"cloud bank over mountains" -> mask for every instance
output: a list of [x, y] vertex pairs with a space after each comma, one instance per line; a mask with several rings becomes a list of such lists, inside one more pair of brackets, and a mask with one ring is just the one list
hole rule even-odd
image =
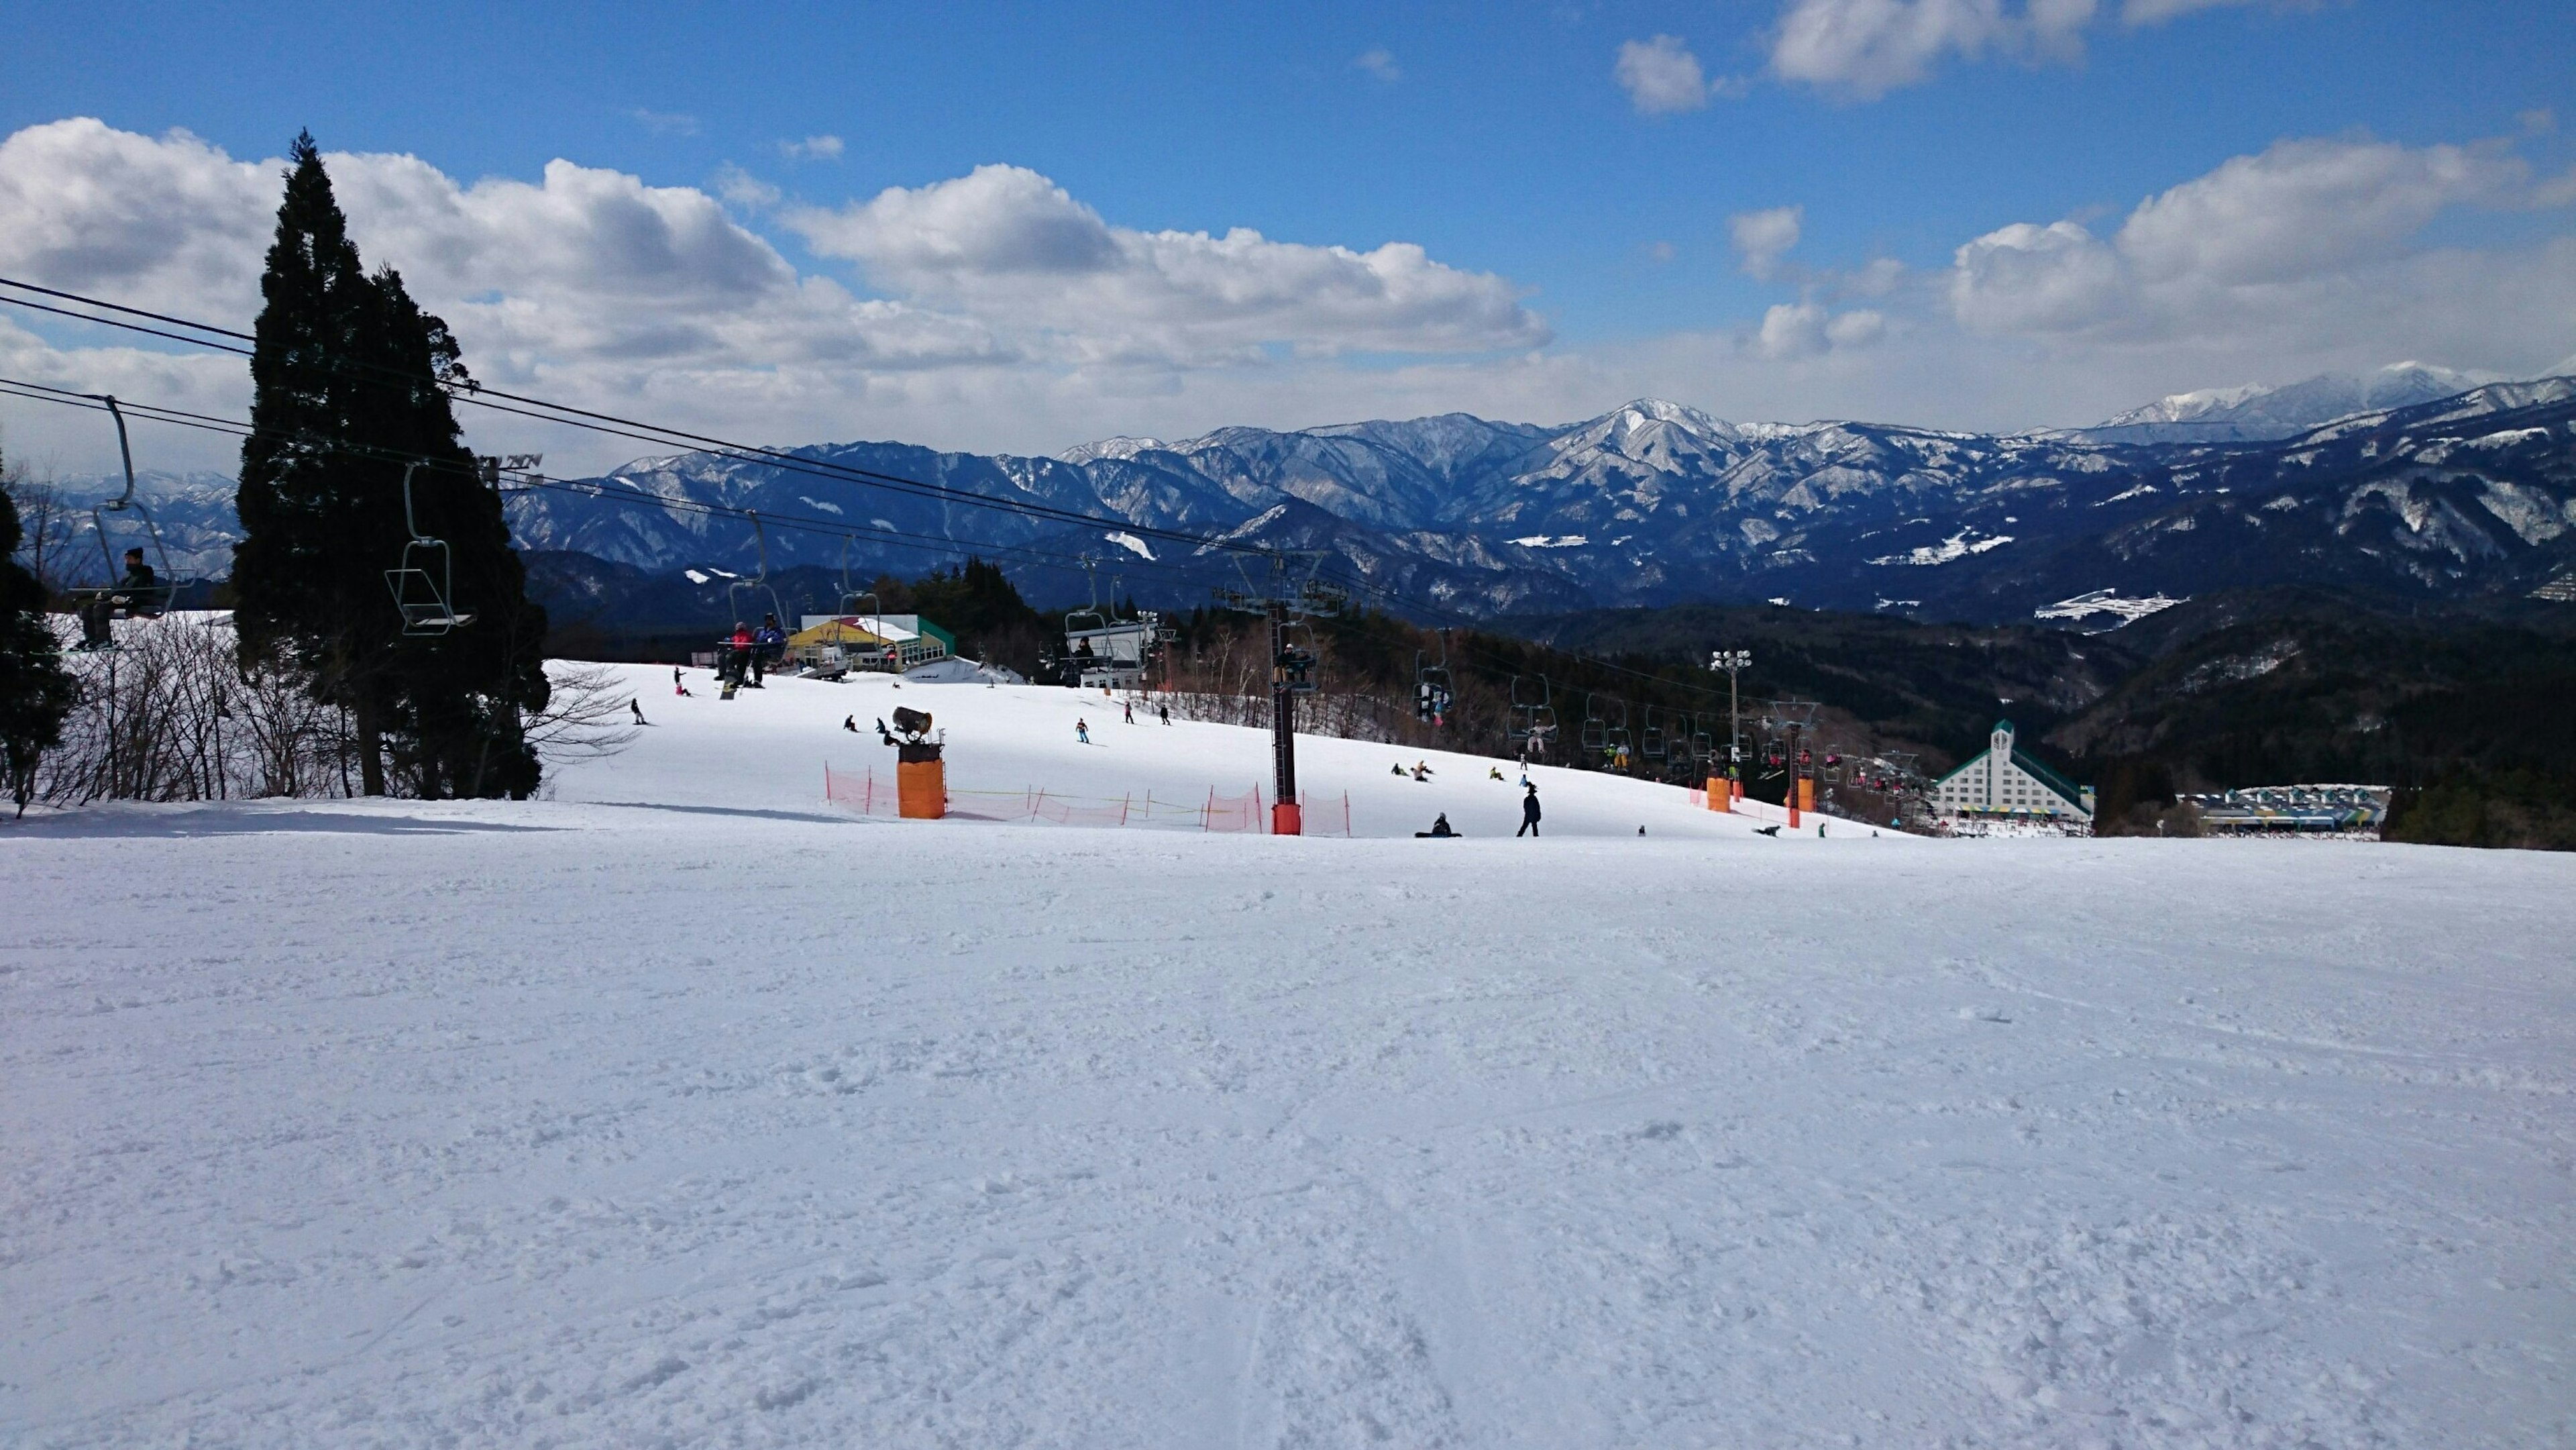
[[[360, 247], [456, 328], [479, 377], [584, 405], [775, 443], [895, 437], [953, 449], [1042, 453], [1116, 433], [1182, 436], [1233, 423], [1286, 427], [1457, 410], [1547, 423], [1588, 416], [1631, 396], [1674, 396], [1735, 419], [1850, 417], [1989, 429], [2092, 422], [2147, 398], [2213, 384], [2362, 370], [2401, 356], [2526, 377], [2576, 346], [2576, 234], [2483, 247], [2425, 245], [2426, 231], [2454, 212], [2546, 213], [2569, 204], [2570, 181], [2536, 176], [2508, 139], [2422, 146], [2345, 137], [2287, 139], [2141, 198], [2117, 221], [2003, 218], [1944, 257], [1807, 258], [1800, 251], [1823, 196], [1785, 196], [1728, 224], [1740, 268], [1779, 300], [1652, 336], [1563, 342], [1530, 285], [1383, 238], [1362, 246], [1274, 239], [1247, 228], [1151, 231], [1119, 225], [1040, 172], [1004, 163], [835, 203], [794, 198], [741, 172], [682, 187], [558, 158], [534, 178], [457, 179], [415, 155], [332, 153], [328, 162]], [[241, 328], [254, 316], [283, 162], [238, 160], [184, 131], [149, 137], [78, 117], [26, 128], [0, 141], [0, 274]], [[0, 374], [239, 415], [249, 390], [238, 359], [172, 355], [114, 335], [0, 310]], [[101, 461], [87, 418], [12, 405], [8, 449], [90, 468]], [[479, 446], [547, 448], [571, 471], [624, 462], [604, 440], [530, 437], [475, 417]], [[176, 463], [224, 466], [220, 439]]]

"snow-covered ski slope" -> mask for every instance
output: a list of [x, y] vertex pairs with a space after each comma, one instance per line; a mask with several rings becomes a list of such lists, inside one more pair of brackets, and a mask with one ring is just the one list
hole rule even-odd
[[[560, 799], [627, 800], [821, 810], [824, 766], [892, 781], [894, 757], [873, 728], [899, 705], [930, 712], [946, 738], [947, 780], [961, 811], [992, 811], [1044, 789], [1053, 797], [1095, 804], [1131, 801], [1136, 805], [1200, 807], [1211, 792], [1228, 798], [1271, 789], [1271, 737], [1261, 729], [1177, 720], [1165, 727], [1140, 696], [1134, 725], [1124, 723], [1123, 700], [1061, 687], [896, 684], [889, 676], [862, 676], [842, 685], [783, 677], [721, 701], [708, 671], [686, 671], [691, 697], [676, 697], [666, 666], [613, 666], [639, 697], [651, 725], [626, 751], [605, 761], [580, 763], [561, 772], [555, 791]], [[1297, 748], [1301, 793], [1338, 828], [1340, 801], [1348, 795], [1352, 835], [1410, 837], [1446, 811], [1455, 829], [1470, 836], [1513, 835], [1521, 821], [1519, 771], [1511, 761], [1302, 735]], [[1634, 836], [1642, 824], [1652, 836], [1743, 837], [1755, 824], [1692, 806], [1684, 788], [1541, 766], [1531, 773], [1543, 804], [1542, 834]], [[1418, 763], [1432, 768], [1428, 781], [1390, 774]], [[1076, 724], [1087, 725], [1091, 744], [1078, 742]], [[860, 734], [841, 729], [854, 716]]]
[[[860, 821], [827, 812], [797, 691], [672, 703], [665, 668], [646, 741], [529, 804], [299, 803], [96, 809], [0, 831], [0, 1445], [227, 1446], [2537, 1446], [2575, 1433], [2576, 859], [2340, 843], [1793, 839], [1634, 826], [1570, 781], [1551, 788], [1549, 823], [1597, 809], [1597, 836], [1509, 840], [1453, 776], [1413, 789], [1479, 835], [1446, 843]], [[953, 725], [952, 754], [1051, 765], [1070, 745], [982, 743], [981, 709], [1044, 721], [1070, 701], [907, 689]], [[1197, 729], [1135, 726], [1137, 771], [1199, 780]]]

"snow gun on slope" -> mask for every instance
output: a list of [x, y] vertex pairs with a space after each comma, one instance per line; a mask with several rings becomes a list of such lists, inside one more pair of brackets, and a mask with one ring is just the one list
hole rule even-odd
[[932, 714], [899, 706], [892, 711], [893, 727], [883, 738], [898, 751], [897, 779], [900, 817], [910, 819], [940, 819], [946, 815], [947, 805], [944, 778], [944, 732], [934, 735]]

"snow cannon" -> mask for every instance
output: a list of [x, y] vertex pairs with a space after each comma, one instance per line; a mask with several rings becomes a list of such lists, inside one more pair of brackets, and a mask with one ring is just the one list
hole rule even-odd
[[897, 770], [899, 817], [909, 819], [941, 819], [947, 813], [944, 777], [944, 733], [934, 737], [932, 714], [900, 706], [891, 711], [898, 755]]

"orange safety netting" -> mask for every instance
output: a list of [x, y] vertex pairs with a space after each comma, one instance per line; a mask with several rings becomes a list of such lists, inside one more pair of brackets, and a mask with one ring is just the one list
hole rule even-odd
[[[1151, 792], [1111, 798], [1071, 796], [1036, 787], [1017, 790], [949, 789], [946, 794], [949, 816], [991, 822], [1038, 822], [1091, 827], [1154, 827], [1228, 833], [1267, 834], [1272, 828], [1266, 793], [1257, 788], [1237, 796], [1219, 795], [1212, 787], [1201, 800], [1181, 802], [1159, 799]], [[825, 764], [826, 801], [862, 816], [898, 816], [898, 788], [892, 776], [880, 781], [871, 768], [858, 773], [839, 771]], [[1306, 798], [1300, 803], [1304, 834], [1351, 836], [1351, 809], [1347, 793], [1331, 799]]]
[[1269, 830], [1261, 791], [1256, 787], [1253, 791], [1237, 797], [1219, 797], [1211, 788], [1202, 811], [1202, 829], [1206, 831], [1260, 833]]
[[880, 815], [892, 817], [899, 814], [899, 801], [896, 781], [891, 776], [884, 782], [876, 782], [872, 768], [859, 775], [835, 771], [827, 762], [825, 769], [827, 802], [864, 816]]
[[1301, 794], [1300, 807], [1302, 833], [1309, 836], [1336, 835], [1347, 837], [1351, 836], [1351, 817], [1349, 797], [1346, 792], [1337, 799], [1318, 800]]

